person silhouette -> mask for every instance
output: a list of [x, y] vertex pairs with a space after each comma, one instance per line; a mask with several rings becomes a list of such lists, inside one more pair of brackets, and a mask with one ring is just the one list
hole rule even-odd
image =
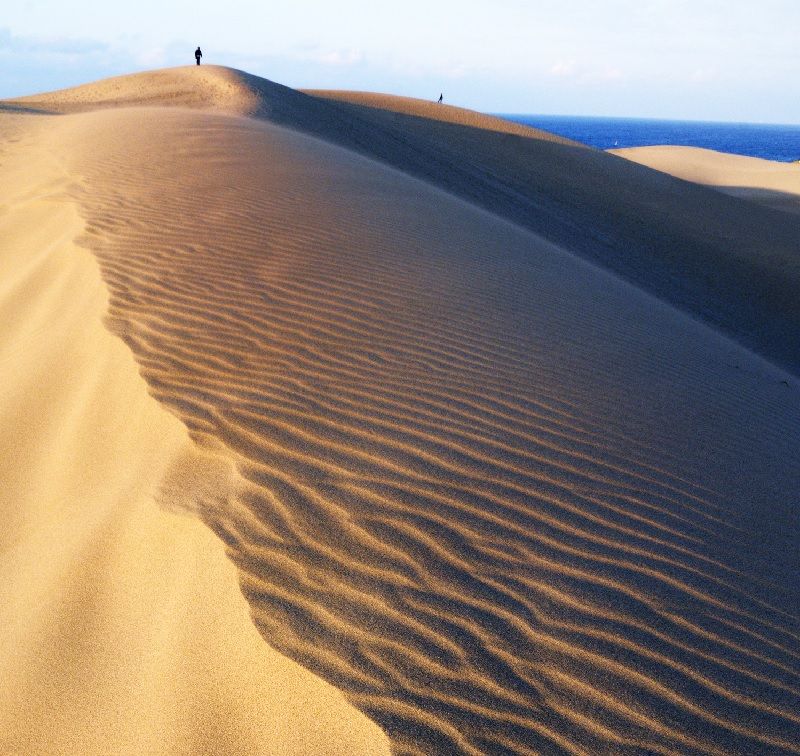
[[440, 95], [438, 99], [438, 103], [441, 104], [443, 101], [443, 95], [441, 92]]
[[196, 65], [197, 63], [198, 67], [200, 64], [200, 60], [202, 56], [202, 52], [199, 46], [198, 46], [195, 52]]

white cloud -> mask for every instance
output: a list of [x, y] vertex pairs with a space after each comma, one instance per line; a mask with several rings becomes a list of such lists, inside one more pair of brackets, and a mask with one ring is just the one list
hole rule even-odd
[[599, 81], [612, 82], [621, 80], [625, 77], [623, 72], [620, 68], [612, 66], [605, 67], [602, 67], [594, 72], [592, 79]]
[[364, 59], [364, 54], [357, 50], [332, 50], [321, 54], [317, 59], [320, 62], [328, 65], [341, 66], [349, 66], [361, 63]]
[[692, 83], [701, 84], [707, 83], [715, 80], [719, 74], [715, 67], [706, 67], [704, 68], [698, 68], [691, 72], [688, 78]]
[[108, 51], [108, 45], [97, 40], [65, 37], [50, 37], [19, 35], [13, 34], [9, 29], [0, 29], [0, 51], [13, 53], [21, 55], [76, 56], [96, 55]]
[[563, 79], [570, 79], [578, 83], [584, 84], [602, 82], [612, 82], [622, 80], [625, 76], [623, 71], [620, 67], [612, 65], [583, 62], [579, 62], [574, 59], [560, 60], [553, 64], [549, 69], [550, 76]]
[[569, 77], [575, 74], [577, 66], [577, 62], [574, 60], [569, 60], [565, 61], [561, 60], [551, 66], [550, 70], [550, 74], [557, 77]]
[[364, 62], [366, 57], [362, 50], [353, 48], [325, 48], [309, 44], [294, 47], [288, 54], [291, 59], [300, 62], [308, 62], [337, 67], [343, 67], [354, 66]]
[[140, 50], [135, 53], [134, 58], [137, 65], [150, 68], [164, 67], [171, 58], [163, 47], [156, 47], [147, 49]]

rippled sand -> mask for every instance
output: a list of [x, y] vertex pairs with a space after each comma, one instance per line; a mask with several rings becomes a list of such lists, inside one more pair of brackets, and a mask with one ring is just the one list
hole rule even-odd
[[[0, 114], [29, 130], [37, 123], [37, 148], [54, 154], [69, 177], [59, 192], [82, 216], [79, 244], [93, 253], [109, 293], [107, 327], [128, 345], [160, 414], [194, 464], [148, 468], [154, 519], [194, 513], [224, 541], [266, 653], [280, 652], [332, 684], [386, 732], [396, 753], [791, 753], [800, 750], [800, 649], [797, 494], [800, 484], [800, 389], [796, 378], [736, 343], [777, 344], [744, 328], [774, 316], [773, 303], [747, 303], [749, 316], [727, 321], [727, 336], [650, 294], [676, 275], [683, 292], [710, 291], [710, 313], [736, 313], [736, 287], [753, 265], [724, 262], [725, 288], [697, 288], [687, 277], [725, 257], [725, 239], [690, 248], [701, 218], [674, 212], [702, 199], [709, 228], [720, 228], [731, 211], [753, 236], [775, 214], [543, 134], [431, 104], [337, 93], [315, 98], [223, 69], [191, 67], [108, 82], [16, 105], [32, 109], [103, 110], [58, 116]], [[318, 710], [329, 712], [331, 753], [384, 747], [380, 734], [321, 686]], [[644, 240], [658, 228], [648, 211], [670, 219], [696, 265], [670, 268]], [[650, 249], [648, 289], [611, 274], [626, 238], [631, 249]], [[619, 237], [599, 239], [591, 263], [577, 255], [592, 233], [582, 223], [618, 203]], [[523, 150], [520, 174], [540, 167], [547, 180], [514, 184], [508, 155]], [[166, 438], [158, 425], [150, 437], [133, 439], [117, 466]], [[557, 179], [561, 159], [586, 169], [580, 193], [569, 193], [576, 175]], [[106, 431], [114, 439], [128, 432], [138, 404]], [[226, 690], [220, 722], [236, 714], [240, 698]], [[774, 236], [789, 251], [792, 215]], [[100, 434], [91, 429], [78, 452], [89, 455]], [[777, 262], [763, 278], [788, 287]], [[75, 665], [95, 670], [89, 651]], [[421, 158], [439, 154], [439, 173]], [[126, 685], [137, 680], [137, 670], [124, 668]], [[228, 586], [208, 589], [234, 599]], [[71, 350], [71, 335], [53, 339]], [[106, 616], [103, 603], [87, 616]]]

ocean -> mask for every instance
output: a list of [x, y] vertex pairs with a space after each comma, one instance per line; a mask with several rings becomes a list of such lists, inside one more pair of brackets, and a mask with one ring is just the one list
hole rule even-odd
[[800, 125], [783, 125], [657, 120], [646, 119], [536, 115], [502, 115], [506, 119], [546, 130], [600, 149], [621, 148], [654, 145], [676, 145], [691, 146], [785, 162], [800, 161]]

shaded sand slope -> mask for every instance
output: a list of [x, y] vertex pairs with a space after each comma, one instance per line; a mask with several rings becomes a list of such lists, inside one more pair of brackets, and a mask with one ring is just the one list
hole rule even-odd
[[410, 116], [436, 122], [428, 124], [429, 128], [445, 127], [444, 133], [448, 133], [446, 125], [466, 127], [502, 134], [531, 138], [552, 143], [579, 147], [586, 150], [586, 146], [555, 134], [511, 121], [479, 112], [426, 100], [378, 93], [340, 90], [300, 90], [314, 98], [351, 105], [356, 105], [384, 112], [378, 113], [347, 108], [342, 112], [358, 113], [374, 126], [382, 120], [384, 123], [402, 126], [408, 121], [403, 116]]
[[202, 507], [202, 517], [226, 541], [258, 628], [269, 643], [332, 682], [389, 734], [398, 754], [547, 753], [796, 753], [800, 748], [800, 650], [797, 493], [800, 488], [800, 389], [796, 380], [700, 323], [511, 223], [391, 168], [320, 141], [258, 120], [177, 110], [138, 109], [71, 116], [73, 168], [86, 178], [77, 197], [88, 222], [85, 243], [95, 251], [111, 293], [110, 325], [132, 348], [153, 394], [185, 422], [197, 444], [228, 455], [245, 481], [235, 498]]
[[779, 162], [697, 148], [676, 146], [658, 146], [615, 150], [608, 151], [616, 155], [683, 179], [715, 188], [733, 196], [758, 202], [772, 208], [800, 214], [800, 164]]
[[800, 328], [800, 220], [695, 186], [543, 132], [457, 108], [405, 98], [365, 93], [308, 91], [312, 97], [240, 71], [220, 67], [190, 66], [111, 79], [82, 87], [18, 100], [16, 106], [68, 111], [125, 104], [186, 105], [256, 116], [323, 138], [385, 162], [522, 225], [553, 242], [617, 272], [635, 284], [731, 334], [742, 343], [795, 372], [800, 371], [800, 342], [794, 336]]
[[183, 426], [150, 396], [128, 349], [101, 324], [108, 298], [95, 259], [74, 244], [84, 225], [67, 195], [81, 189], [65, 167], [68, 156], [63, 134], [72, 124], [52, 119], [0, 115], [0, 518], [0, 751], [4, 754], [327, 754], [388, 752], [386, 740], [377, 727], [346, 703], [336, 690], [264, 644], [252, 624], [232, 566], [225, 557], [222, 543], [196, 519], [162, 510], [157, 503], [175, 510], [197, 509], [204, 499], [224, 500], [237, 477], [228, 460], [196, 451]]
[[642, 288], [725, 330], [743, 343], [797, 372], [800, 368], [800, 342], [791, 336], [800, 330], [800, 302], [794, 293], [800, 288], [800, 219], [776, 215], [767, 208], [743, 206], [739, 200], [616, 160], [615, 156], [566, 142], [472, 128], [473, 121], [452, 119], [445, 108], [439, 116], [435, 106], [386, 95], [339, 92], [312, 91], [308, 92], [336, 103], [351, 115], [402, 135], [413, 150], [394, 150], [377, 143], [362, 151], [436, 184], [616, 272]]

